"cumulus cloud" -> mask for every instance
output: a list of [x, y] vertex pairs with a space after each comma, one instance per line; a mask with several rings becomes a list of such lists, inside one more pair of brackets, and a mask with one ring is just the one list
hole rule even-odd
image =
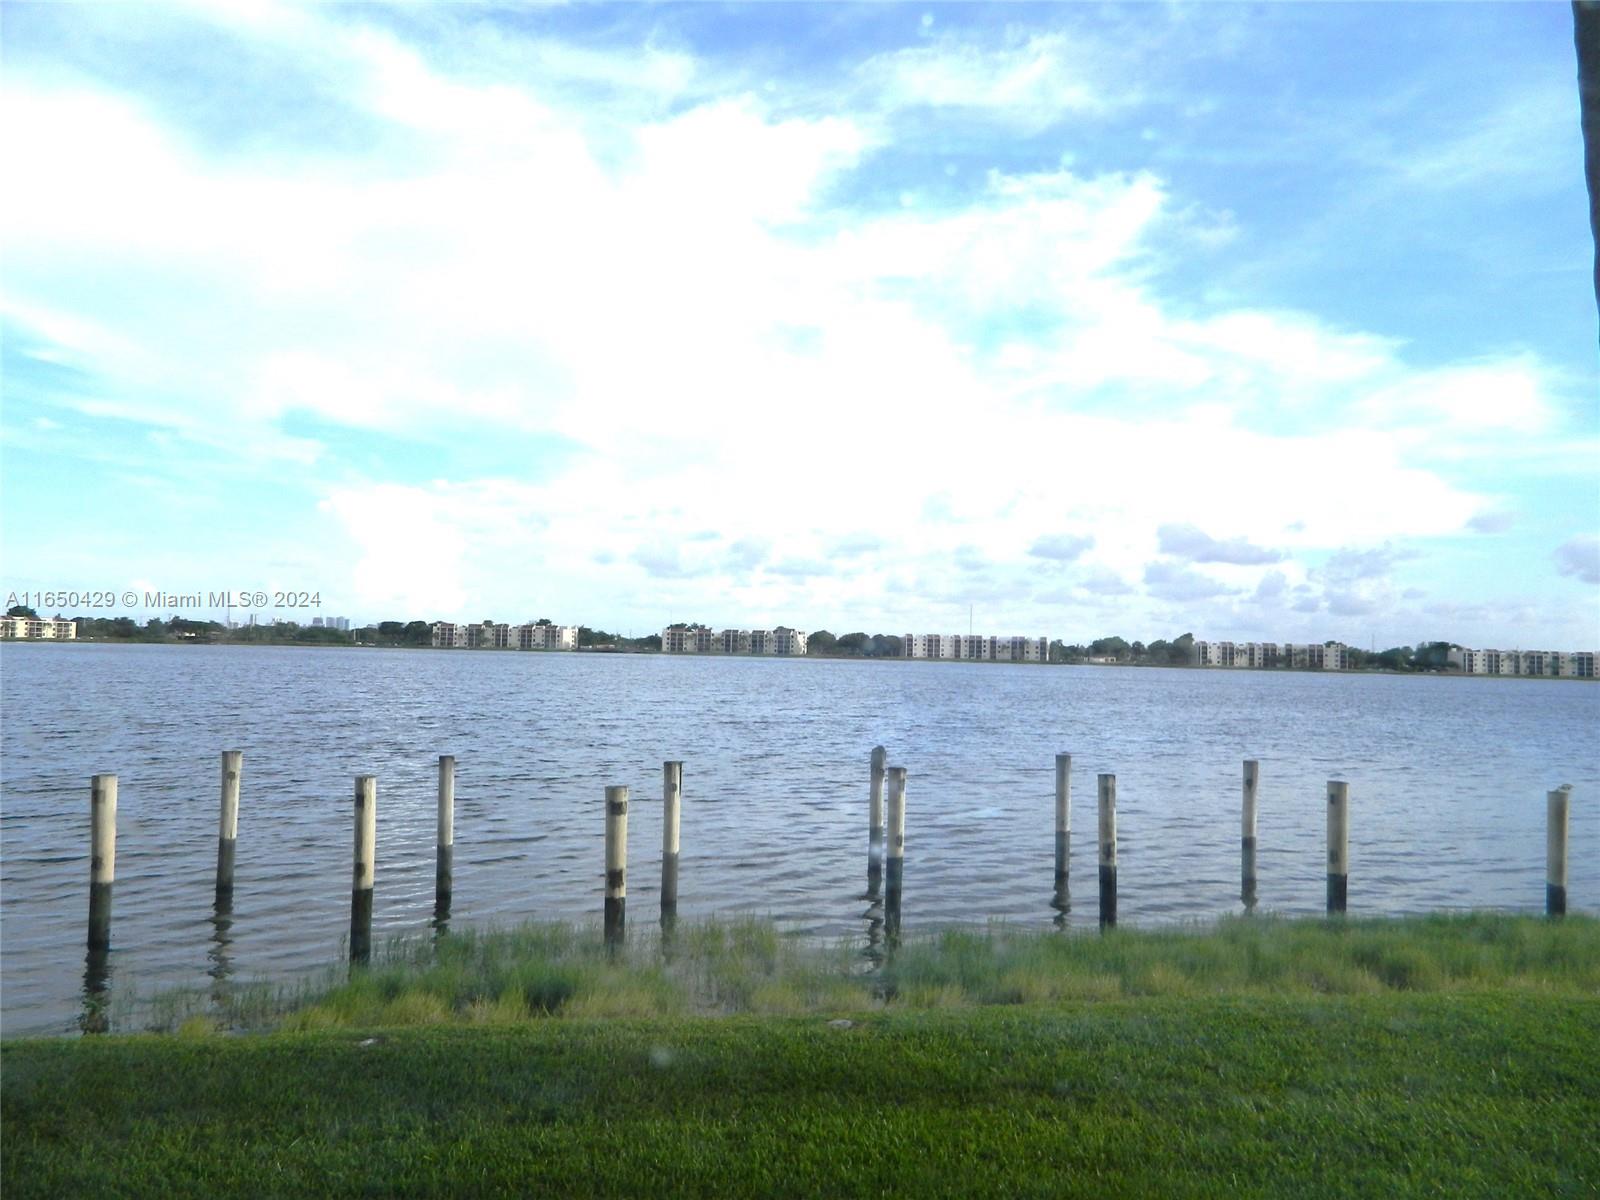
[[1084, 590], [1100, 596], [1122, 596], [1132, 594], [1135, 590], [1133, 586], [1118, 574], [1108, 570], [1099, 570], [1089, 574], [1082, 579], [1079, 586]]
[[1287, 576], [1281, 571], [1276, 570], [1265, 573], [1258, 582], [1252, 598], [1257, 602], [1263, 603], [1275, 600], [1286, 592], [1288, 585]]
[[[691, 605], [726, 604], [729, 620], [814, 603], [898, 622], [947, 597], [1002, 596], [1030, 571], [1088, 595], [1150, 599], [1284, 601], [1286, 576], [1229, 569], [1328, 558], [1318, 583], [1367, 604], [1399, 552], [1345, 548], [1496, 531], [1469, 469], [1440, 470], [1433, 428], [1456, 411], [1499, 461], [1560, 419], [1554, 372], [1527, 353], [1414, 367], [1401, 340], [1231, 294], [1174, 304], [1150, 263], [1190, 264], [1192, 198], [1143, 159], [1109, 171], [1015, 155], [950, 196], [904, 210], [875, 198], [883, 172], [931, 145], [905, 139], [923, 109], [1020, 128], [1128, 101], [1140, 84], [1109, 90], [1097, 51], [1058, 30], [939, 35], [868, 57], [845, 101], [826, 111], [724, 79], [690, 47], [585, 46], [439, 16], [425, 38], [352, 6], [168, 17], [222, 23], [289, 82], [276, 98], [291, 113], [306, 62], [326, 103], [363, 133], [337, 155], [281, 127], [268, 153], [247, 138], [217, 153], [185, 110], [155, 104], [120, 75], [76, 74], [9, 56], [0, 154], [28, 184], [6, 203], [6, 318], [79, 373], [50, 403], [169, 431], [180, 450], [211, 446], [228, 463], [251, 447], [299, 470], [296, 486], [329, 501], [349, 542], [325, 566], [356, 601], [441, 610], [552, 588], [575, 604], [637, 604], [642, 623], [662, 590]], [[1357, 462], [1362, 486], [1330, 489], [1308, 464]], [[428, 465], [423, 448], [476, 438], [494, 450]], [[1557, 554], [1564, 574], [1593, 578], [1592, 540]], [[926, 578], [927, 589], [887, 588], [872, 556]], [[404, 583], [422, 545], [438, 548], [426, 577]], [[530, 453], [552, 438], [575, 448], [556, 464]], [[664, 585], [631, 599], [640, 569]], [[1173, 560], [1147, 565], [1152, 537]], [[1184, 564], [1216, 564], [1228, 584]], [[451, 484], [413, 485], [437, 468]]]
[[1073, 562], [1094, 545], [1094, 537], [1086, 535], [1054, 534], [1041, 536], [1034, 541], [1029, 549], [1029, 554], [1035, 557], [1060, 562]]
[[1242, 537], [1219, 540], [1208, 535], [1192, 524], [1165, 524], [1158, 529], [1159, 548], [1162, 552], [1195, 562], [1243, 565], [1257, 565], [1279, 562], [1286, 556], [1282, 553], [1254, 545]]
[[1472, 531], [1485, 534], [1498, 534], [1510, 531], [1517, 522], [1514, 514], [1502, 511], [1479, 513], [1468, 520], [1466, 528]]
[[1600, 536], [1587, 534], [1575, 536], [1557, 548], [1554, 555], [1558, 571], [1561, 575], [1592, 584], [1600, 583]]
[[1331, 583], [1340, 584], [1351, 584], [1359, 581], [1380, 579], [1388, 576], [1396, 563], [1420, 557], [1417, 551], [1395, 547], [1387, 543], [1381, 546], [1364, 549], [1346, 548], [1336, 551], [1327, 558], [1318, 575]]
[[631, 556], [631, 561], [642, 568], [653, 577], [669, 579], [688, 578], [703, 572], [685, 563], [679, 550], [670, 544], [638, 548]]
[[1156, 560], [1145, 567], [1143, 579], [1150, 594], [1164, 600], [1185, 601], [1205, 599], [1236, 594], [1236, 590], [1211, 577], [1174, 563]]
[[854, 558], [873, 553], [883, 548], [883, 540], [875, 535], [856, 533], [836, 539], [830, 547], [830, 553], [837, 558]]

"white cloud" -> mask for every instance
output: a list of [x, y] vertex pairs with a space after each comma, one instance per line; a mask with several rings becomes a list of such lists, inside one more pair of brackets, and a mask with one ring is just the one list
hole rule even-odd
[[864, 62], [856, 72], [878, 103], [889, 109], [921, 107], [974, 110], [1030, 129], [1057, 124], [1067, 112], [1097, 112], [1131, 98], [1125, 83], [1115, 93], [1095, 69], [1096, 49], [1062, 33], [1026, 35], [1012, 30], [1001, 42], [985, 44], [953, 35], [935, 35], [922, 45], [883, 53]]
[[1573, 537], [1556, 549], [1555, 556], [1558, 571], [1561, 575], [1574, 578], [1586, 583], [1600, 584], [1600, 536], [1586, 534]]
[[[352, 16], [311, 9], [260, 18], [284, 53], [312, 55], [343, 101], [395, 134], [368, 152], [334, 160], [206, 154], [137, 99], [85, 81], [8, 71], [2, 153], [27, 185], [6, 197], [7, 312], [121, 387], [118, 414], [313, 464], [320, 447], [282, 433], [284, 420], [305, 414], [348, 427], [447, 441], [466, 430], [505, 439], [562, 434], [590, 450], [539, 483], [505, 480], [503, 463], [434, 486], [348, 476], [320, 487], [354, 549], [349, 584], [363, 605], [447, 616], [544, 587], [577, 608], [649, 573], [673, 601], [715, 600], [729, 622], [804, 604], [893, 622], [936, 611], [933, 601], [887, 581], [925, 573], [927, 598], [1011, 592], [1047, 559], [1078, 563], [1083, 594], [1148, 598], [1283, 603], [1281, 581], [1305, 578], [1288, 556], [1456, 534], [1488, 506], [1461, 474], [1437, 470], [1441, 441], [1464, 453], [1507, 453], [1554, 426], [1553, 377], [1532, 355], [1415, 369], [1396, 339], [1269, 307], [1181, 308], [1163, 297], [1151, 265], [1156, 243], [1179, 255], [1195, 231], [1154, 171], [993, 170], [970, 201], [888, 209], [841, 206], [837, 190], [895, 134], [881, 107], [968, 108], [1033, 123], [1118, 102], [1065, 33], [979, 45], [939, 36], [861, 68], [880, 107], [801, 117], [746, 89], [710, 95], [701, 63], [676, 49], [640, 54], [640, 81], [658, 77], [671, 105], [631, 82], [622, 58], [495, 36], [485, 68], [458, 49], [444, 61]], [[1354, 585], [1329, 591], [1329, 608], [1381, 602]], [[1160, 548], [1216, 570], [1150, 562]], [[659, 603], [655, 594], [625, 601], [643, 618]], [[715, 530], [720, 540], [686, 544], [685, 530]]]

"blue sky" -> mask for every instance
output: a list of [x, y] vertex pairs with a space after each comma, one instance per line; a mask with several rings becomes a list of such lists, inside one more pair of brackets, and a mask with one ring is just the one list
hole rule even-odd
[[1565, 4], [340, 6], [172, 3], [155, 6], [6, 4], [0, 290], [0, 583], [6, 589], [317, 590], [324, 614], [376, 619], [553, 619], [641, 633], [673, 620], [894, 632], [966, 629], [1066, 638], [1176, 636], [1592, 648], [1600, 641], [1600, 378], [1570, 10]]

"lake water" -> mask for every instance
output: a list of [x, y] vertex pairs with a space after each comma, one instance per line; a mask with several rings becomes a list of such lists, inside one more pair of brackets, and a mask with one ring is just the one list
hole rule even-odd
[[[1478, 908], [1543, 911], [1546, 790], [1572, 782], [1569, 904], [1593, 913], [1600, 886], [1600, 687], [1583, 682], [978, 664], [292, 648], [6, 644], [0, 654], [0, 1020], [7, 1035], [75, 1031], [83, 1003], [90, 775], [115, 772], [121, 784], [110, 977], [113, 994], [207, 985], [219, 969], [239, 980], [290, 978], [337, 961], [348, 929], [354, 775], [379, 776], [375, 938], [431, 927], [437, 755], [458, 759], [453, 925], [600, 917], [603, 882], [604, 786], [630, 784], [629, 924], [657, 919], [662, 760], [684, 760], [680, 917], [768, 913], [794, 933], [866, 941], [873, 915], [865, 898], [869, 750], [879, 742], [908, 773], [904, 929], [995, 919], [1047, 928], [1053, 921], [1053, 755], [1073, 753], [1073, 904], [1064, 921], [1075, 927], [1096, 924], [1095, 774], [1118, 775], [1120, 921], [1143, 925], [1239, 912], [1240, 761], [1260, 759], [1258, 911], [1313, 915], [1324, 910], [1327, 779], [1350, 781], [1352, 915]], [[245, 751], [234, 910], [223, 942], [212, 920], [220, 751]]]

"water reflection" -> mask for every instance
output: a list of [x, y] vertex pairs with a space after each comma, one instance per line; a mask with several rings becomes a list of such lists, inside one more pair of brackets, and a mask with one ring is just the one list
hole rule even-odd
[[881, 967], [885, 960], [885, 926], [883, 905], [874, 897], [862, 916], [866, 921], [866, 944], [863, 950], [863, 957], [875, 968]]
[[86, 1034], [108, 1032], [110, 1025], [109, 1009], [111, 972], [108, 949], [92, 947], [87, 951], [82, 998], [82, 1010], [79, 1022], [81, 1031]]
[[214, 902], [213, 911], [210, 921], [212, 932], [207, 953], [208, 962], [207, 973], [219, 986], [214, 991], [220, 994], [226, 990], [224, 986], [234, 973], [232, 959], [229, 949], [232, 943], [233, 912], [232, 893], [231, 889], [218, 888]]

